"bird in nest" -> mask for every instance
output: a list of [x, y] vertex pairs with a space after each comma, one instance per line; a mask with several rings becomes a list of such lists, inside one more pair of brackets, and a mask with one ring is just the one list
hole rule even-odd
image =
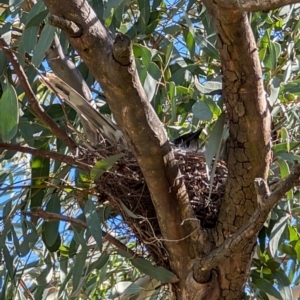
[[172, 144], [177, 148], [184, 149], [190, 151], [198, 151], [199, 147], [199, 137], [202, 131], [202, 128], [200, 128], [200, 129], [194, 132], [190, 132], [182, 135], [172, 141]]

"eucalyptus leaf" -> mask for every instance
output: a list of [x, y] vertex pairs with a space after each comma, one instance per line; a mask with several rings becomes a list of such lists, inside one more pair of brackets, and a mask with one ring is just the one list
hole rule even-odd
[[167, 270], [162, 267], [157, 267], [153, 266], [151, 262], [145, 259], [141, 258], [133, 258], [132, 260], [131, 258], [131, 263], [142, 272], [154, 278], [163, 282], [172, 283], [174, 283], [178, 281], [178, 279], [175, 274]]
[[13, 86], [9, 84], [7, 84], [6, 88], [3, 93], [0, 100], [0, 138], [4, 141], [2, 142], [7, 142], [11, 141], [16, 134], [18, 129], [19, 117], [19, 109], [17, 95], [15, 90]]

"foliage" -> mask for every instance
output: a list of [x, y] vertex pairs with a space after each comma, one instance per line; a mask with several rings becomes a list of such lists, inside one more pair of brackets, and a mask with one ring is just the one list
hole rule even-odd
[[[163, 269], [158, 270], [146, 259], [147, 253], [138, 243], [119, 217], [114, 215], [109, 203], [98, 204], [94, 187], [94, 179], [110, 169], [116, 158], [103, 160], [97, 163], [90, 174], [81, 169], [48, 157], [41, 157], [31, 153], [22, 153], [13, 148], [1, 147], [0, 162], [1, 208], [2, 208], [0, 245], [2, 266], [0, 270], [1, 293], [0, 299], [47, 299], [54, 293], [63, 299], [83, 299], [116, 298], [122, 294], [125, 298], [132, 294], [149, 292], [139, 281], [144, 273], [164, 282], [171, 282], [173, 274]], [[170, 2], [161, 0], [145, 1], [98, 1], [90, 0], [90, 4], [113, 33], [120, 31], [129, 35], [134, 42], [133, 48], [139, 76], [149, 100], [163, 123], [171, 140], [184, 133], [203, 127], [201, 136], [202, 146], [212, 150], [206, 158], [209, 165], [217, 152], [225, 134], [224, 129], [225, 122], [221, 92], [222, 86], [222, 75], [214, 30], [203, 4], [192, 0]], [[299, 5], [290, 5], [274, 11], [254, 13], [251, 17], [252, 28], [255, 35], [262, 66], [266, 93], [272, 110], [274, 128], [273, 133], [273, 162], [270, 176], [271, 186], [287, 175], [293, 162], [299, 160], [300, 143], [299, 128], [299, 93], [300, 89], [299, 66]], [[72, 136], [81, 147], [87, 147], [79, 120], [74, 111], [60, 101], [41, 84], [37, 77], [41, 72], [49, 71], [49, 65], [45, 58], [45, 52], [51, 45], [54, 35], [58, 35], [63, 48], [94, 92], [95, 97], [102, 113], [110, 116], [110, 111], [99, 86], [83, 62], [62, 34], [47, 22], [48, 12], [41, 0], [31, 7], [26, 6], [24, 1], [3, 1], [0, 33], [10, 47], [14, 50], [32, 88], [42, 107], [57, 124]], [[299, 284], [300, 236], [298, 231], [300, 207], [298, 203], [299, 193], [291, 190], [274, 209], [258, 237], [258, 243], [250, 277], [245, 290], [250, 298], [257, 296], [267, 300], [267, 294], [280, 299], [290, 299], [290, 287]], [[34, 113], [14, 71], [1, 49], [0, 54], [0, 137], [3, 144], [27, 146], [71, 156], [70, 150], [59, 138], [54, 135]], [[144, 258], [133, 259], [107, 242], [103, 236], [103, 231], [108, 232], [132, 249], [143, 254]], [[163, 299], [169, 297], [164, 287], [157, 289], [152, 288], [149, 297]], [[68, 217], [66, 219], [51, 219], [52, 214]], [[27, 214], [36, 211], [41, 213], [41, 207], [46, 217], [40, 218], [41, 214]], [[85, 228], [79, 226], [80, 221], [86, 224]], [[72, 219], [71, 225], [67, 221]]]

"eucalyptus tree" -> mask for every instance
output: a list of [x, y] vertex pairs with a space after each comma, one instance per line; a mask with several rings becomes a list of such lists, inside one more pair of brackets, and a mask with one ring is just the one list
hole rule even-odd
[[0, 121], [2, 233], [0, 240], [2, 266], [1, 271], [1, 299], [115, 299], [290, 299], [299, 297], [298, 289], [300, 248], [297, 187], [300, 171], [298, 163], [299, 141], [299, 4], [291, 0], [252, 1], [208, 0], [199, 1], [127, 0], [116, 1], [54, 0], [34, 1], [8, 0], [1, 3], [0, 73], [1, 77]]

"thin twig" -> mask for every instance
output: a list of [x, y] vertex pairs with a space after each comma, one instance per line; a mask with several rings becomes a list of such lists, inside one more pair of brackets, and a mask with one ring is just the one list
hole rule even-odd
[[[88, 226], [84, 221], [70, 217], [55, 213], [51, 213], [46, 211], [41, 208], [35, 208], [37, 209], [33, 212], [29, 212], [25, 211], [21, 212], [25, 215], [30, 216], [34, 216], [46, 219], [49, 221], [53, 221], [55, 220], [67, 222], [72, 224], [80, 226], [88, 230]], [[102, 235], [108, 242], [131, 255], [133, 259], [133, 257], [137, 257], [136, 253], [118, 240], [114, 237], [108, 233], [102, 230]]]
[[51, 131], [67, 145], [72, 153], [74, 154], [76, 153], [77, 145], [57, 124], [44, 110], [41, 106], [32, 89], [25, 73], [21, 65], [20, 65], [16, 56], [9, 47], [3, 38], [0, 38], [0, 49], [2, 49], [6, 55], [7, 58], [10, 62], [14, 68], [14, 70], [18, 76], [22, 86], [27, 97], [31, 108], [34, 113], [44, 125], [51, 129]]
[[88, 170], [87, 171], [91, 170], [92, 166], [87, 164], [83, 162], [78, 161], [78, 159], [52, 151], [50, 151], [42, 150], [27, 146], [27, 147], [19, 145], [14, 144], [0, 143], [0, 149], [13, 150], [18, 151], [24, 153], [32, 154], [40, 157], [51, 158], [55, 160], [63, 162], [69, 165], [72, 165], [77, 166], [84, 170]]

